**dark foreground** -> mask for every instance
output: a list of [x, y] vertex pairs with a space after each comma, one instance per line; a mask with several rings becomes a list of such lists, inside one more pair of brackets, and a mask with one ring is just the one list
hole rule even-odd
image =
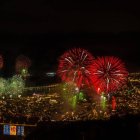
[[116, 118], [111, 118], [110, 120], [102, 121], [104, 120], [92, 121], [59, 121], [55, 122], [51, 121], [43, 122], [38, 123], [37, 127], [31, 130], [27, 130], [30, 131], [23, 139], [22, 137], [6, 136], [0, 136], [0, 140], [117, 140], [129, 140], [127, 139], [134, 140], [140, 140], [140, 116], [128, 116], [120, 119]]
[[84, 121], [80, 122], [76, 121], [72, 122], [42, 122], [38, 125], [37, 129], [28, 135], [25, 139], [28, 140], [94, 140], [103, 139], [107, 140], [120, 139], [125, 139], [140, 140], [140, 120], [139, 116], [135, 117], [130, 116], [125, 118], [119, 119], [119, 120], [114, 118], [109, 121]]

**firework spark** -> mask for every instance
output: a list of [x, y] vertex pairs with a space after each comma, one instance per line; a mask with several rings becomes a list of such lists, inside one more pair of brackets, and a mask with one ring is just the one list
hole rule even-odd
[[79, 48], [75, 48], [70, 50], [69, 50], [62, 55], [59, 60], [58, 73], [59, 76], [61, 77], [62, 81], [68, 82], [72, 82], [76, 83], [78, 87], [80, 87], [86, 84], [87, 85], [91, 84], [90, 83], [90, 74], [91, 74], [89, 70], [88, 69], [91, 64], [92, 64], [94, 59], [92, 55], [86, 50]]
[[98, 57], [91, 66], [90, 69], [91, 72], [92, 70], [92, 76], [93, 83], [95, 87], [96, 90], [100, 89], [101, 93], [102, 91], [107, 92], [111, 92], [116, 90], [122, 86], [122, 85], [126, 83], [126, 78], [127, 80], [128, 73], [125, 67], [123, 62], [118, 58], [112, 56], [109, 56], [105, 57]]

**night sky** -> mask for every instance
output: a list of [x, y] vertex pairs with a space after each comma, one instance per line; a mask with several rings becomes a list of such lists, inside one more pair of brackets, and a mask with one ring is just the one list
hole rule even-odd
[[5, 65], [3, 72], [6, 76], [14, 73], [14, 69], [15, 61], [16, 57], [21, 54], [28, 56], [32, 60], [32, 64], [31, 71], [34, 73], [42, 73], [48, 71], [54, 71], [57, 69], [57, 65], [59, 56], [63, 54], [63, 52], [70, 48], [75, 47], [81, 47], [86, 49], [90, 51], [95, 57], [100, 56], [112, 55], [120, 57], [125, 63], [127, 68], [131, 72], [140, 71], [140, 57], [139, 53], [140, 39], [140, 17], [139, 15], [140, 11], [139, 4], [134, 1], [129, 2], [126, 0], [109, 1], [105, 1], [97, 0], [99, 1], [81, 2], [70, 1], [66, 0], [64, 1], [48, 0], [50, 1], [42, 0], [37, 1], [35, 0], [26, 0], [22, 1], [16, 0], [12, 1], [0, 1], [0, 53], [3, 54]]

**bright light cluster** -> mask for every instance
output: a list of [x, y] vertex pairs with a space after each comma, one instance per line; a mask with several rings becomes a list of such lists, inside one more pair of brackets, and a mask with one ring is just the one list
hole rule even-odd
[[0, 93], [1, 97], [3, 95], [7, 95], [5, 96], [10, 95], [17, 95], [22, 94], [23, 90], [25, 86], [25, 83], [23, 79], [19, 76], [16, 75], [11, 78], [7, 80], [6, 80], [2, 78], [0, 78]]

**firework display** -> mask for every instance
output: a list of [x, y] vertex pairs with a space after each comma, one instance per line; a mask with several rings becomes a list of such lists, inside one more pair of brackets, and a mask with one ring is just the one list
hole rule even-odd
[[[57, 120], [61, 121], [70, 120], [94, 120], [109, 119], [115, 115], [121, 116], [123, 114], [139, 114], [140, 112], [139, 108], [140, 106], [139, 102], [140, 98], [140, 89], [139, 85], [140, 81], [140, 73], [130, 74], [128, 78], [128, 73], [123, 62], [118, 58], [113, 56], [99, 57], [98, 56], [96, 60], [87, 50], [80, 48], [74, 48], [67, 51], [60, 57], [59, 62], [57, 74], [62, 80], [62, 82], [56, 83], [53, 85], [43, 85], [38, 86], [36, 80], [40, 75], [36, 77], [32, 77], [28, 79], [24, 78], [28, 74], [28, 70], [31, 65], [31, 62], [28, 57], [21, 55], [16, 59], [16, 69], [17, 75], [14, 76], [5, 80], [4, 78], [0, 78], [0, 113], [1, 111], [5, 122], [12, 122], [11, 121], [19, 122], [14, 120], [16, 116], [26, 118], [25, 122], [28, 123], [30, 116], [31, 120], [35, 118], [35, 123], [41, 120]], [[55, 78], [52, 73], [47, 73], [47, 78]], [[9, 117], [7, 117], [7, 112], [9, 113]], [[27, 85], [25, 88], [25, 80]], [[32, 85], [31, 88], [27, 86]], [[128, 85], [128, 79], [130, 83]], [[3, 59], [0, 60], [3, 62]], [[44, 77], [46, 74], [44, 73]], [[12, 119], [9, 121], [8, 119]]]
[[61, 90], [62, 96], [64, 100], [67, 104], [70, 104], [68, 105], [74, 109], [76, 108], [77, 103], [85, 100], [86, 99], [84, 93], [81, 91], [79, 89], [76, 85], [76, 84], [72, 82], [70, 82], [62, 84]]
[[[94, 120], [109, 119], [115, 115], [121, 116], [121, 113], [125, 114], [129, 113], [135, 114], [139, 114], [140, 110], [139, 109], [140, 106], [139, 101], [140, 97], [139, 90], [139, 77], [136, 73], [134, 76], [129, 75], [129, 80], [131, 83], [124, 88], [120, 88], [126, 83], [128, 73], [124, 65], [120, 59], [115, 57], [103, 57], [95, 59], [86, 51], [82, 49], [74, 49], [67, 52], [61, 56], [59, 66], [58, 73], [64, 82], [54, 85], [49, 86], [31, 87], [25, 87], [25, 83], [21, 75], [16, 75], [11, 78], [7, 80], [0, 78], [0, 104], [2, 115], [6, 118], [3, 122], [8, 122], [15, 121], [16, 116], [20, 115], [21, 119], [24, 115], [27, 124], [29, 120], [29, 115], [32, 121], [35, 115], [38, 119], [34, 121], [35, 123], [43, 118], [43, 120], [57, 120], [61, 121], [70, 120]], [[100, 94], [96, 94], [87, 86], [92, 86], [93, 84], [96, 90]], [[6, 117], [8, 112], [10, 112], [10, 121]], [[80, 80], [79, 73], [80, 71], [81, 73], [82, 80]], [[87, 96], [90, 94], [95, 95], [90, 98]], [[91, 80], [89, 85], [85, 80]], [[85, 84], [85, 86], [81, 88], [82, 84]], [[113, 95], [109, 93], [114, 91]]]
[[21, 55], [17, 57], [16, 62], [16, 73], [18, 74], [22, 74], [20, 75], [26, 76], [28, 73], [28, 69], [31, 65], [31, 61], [27, 56]]
[[76, 84], [72, 82], [67, 82], [69, 83], [64, 83], [62, 86], [62, 91], [61, 91], [63, 98], [65, 101], [65, 103], [73, 108], [75, 108], [77, 103], [77, 94], [79, 93], [79, 89], [77, 88]]
[[14, 76], [8, 80], [7, 90], [7, 94], [16, 95], [24, 93], [23, 92], [24, 86], [25, 88], [25, 83], [23, 79], [19, 76], [16, 75]]
[[69, 50], [62, 55], [59, 60], [58, 73], [59, 76], [61, 77], [62, 81], [68, 82], [72, 82], [76, 83], [78, 87], [82, 87], [84, 85], [89, 85], [90, 83], [90, 71], [88, 70], [90, 65], [92, 64], [94, 59], [93, 57], [88, 51], [81, 48], [74, 48], [70, 50]]
[[7, 80], [3, 78], [0, 78], [0, 96], [7, 96], [12, 97], [12, 95], [18, 95], [23, 93], [23, 89], [25, 88], [25, 82], [24, 81], [20, 76], [16, 75], [14, 76], [11, 78], [10, 78]]
[[115, 91], [116, 90], [122, 86], [122, 85], [126, 83], [127, 79], [128, 73], [125, 67], [123, 62], [118, 58], [112, 56], [109, 56], [105, 57], [98, 57], [91, 66], [90, 69], [91, 72], [93, 77], [92, 78], [94, 86], [97, 92], [106, 92], [106, 93]]

